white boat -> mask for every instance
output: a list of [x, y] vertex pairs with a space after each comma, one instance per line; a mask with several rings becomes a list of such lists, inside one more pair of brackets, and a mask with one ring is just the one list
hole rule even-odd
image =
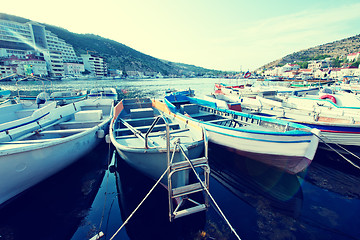
[[0, 107], [0, 142], [11, 141], [29, 132], [33, 131], [49, 124], [56, 120], [52, 113], [56, 109], [57, 103], [53, 102], [44, 105], [38, 109], [38, 105], [34, 104], [28, 105], [24, 103], [20, 103], [8, 104]]
[[[258, 95], [256, 99], [243, 97], [239, 98], [237, 102], [235, 98], [222, 95], [214, 95], [205, 96], [204, 99], [211, 101], [217, 104], [218, 107], [240, 111], [261, 116], [285, 120], [304, 125], [312, 128], [316, 128], [322, 132], [320, 136], [323, 142], [327, 144], [336, 144], [352, 146], [360, 146], [360, 116], [356, 115], [351, 116], [348, 114], [344, 116], [336, 114], [325, 108], [320, 111], [309, 111], [302, 109], [284, 107], [281, 101], [277, 99], [260, 97]], [[233, 106], [240, 106], [236, 108]]]
[[281, 104], [285, 107], [294, 108], [317, 112], [321, 111], [325, 111], [333, 115], [337, 115], [341, 116], [348, 115], [360, 115], [360, 99], [359, 95], [353, 93], [343, 92], [335, 92], [330, 89], [326, 88], [321, 90], [318, 95], [309, 95], [305, 97], [291, 96], [282, 97], [283, 103]]
[[42, 128], [19, 137], [10, 142], [4, 142], [0, 143], [0, 204], [3, 204], [19, 194], [70, 165], [90, 151], [104, 137], [104, 133], [108, 128], [112, 115], [114, 105], [112, 100], [103, 99], [97, 100], [86, 100], [63, 106], [56, 109], [58, 116], [57, 121]]
[[313, 159], [318, 146], [319, 138], [314, 134], [318, 134], [318, 130], [309, 128], [302, 125], [281, 120], [257, 116], [253, 115], [217, 107], [215, 103], [200, 99], [179, 95], [165, 96], [165, 100], [172, 112], [186, 117], [189, 122], [194, 122], [203, 124], [208, 133], [210, 142], [227, 147], [235, 151], [239, 154], [247, 157], [281, 169], [293, 174], [303, 171], [310, 164]]
[[117, 92], [115, 88], [93, 88], [92, 90], [91, 88], [89, 95], [88, 93], [88, 98], [107, 98], [112, 99], [116, 101], [118, 100], [118, 96]]
[[[110, 127], [110, 138], [121, 158], [131, 166], [154, 180], [158, 180], [162, 174], [167, 174], [161, 179], [161, 183], [168, 188], [170, 196], [169, 205], [174, 198], [181, 198], [180, 205], [182, 200], [187, 199], [186, 195], [203, 190], [199, 183], [193, 184], [189, 184], [189, 172], [190, 166], [186, 159], [187, 158], [192, 161], [195, 167], [207, 167], [207, 157], [201, 157], [206, 143], [206, 136], [201, 127], [196, 124], [188, 124], [184, 118], [179, 118], [170, 112], [166, 105], [162, 102], [156, 101], [152, 101], [148, 98], [138, 98], [136, 99], [124, 99], [115, 106], [114, 113], [114, 118], [111, 122]], [[170, 220], [194, 212], [205, 210], [207, 206], [200, 204], [187, 211], [173, 212], [173, 207], [169, 206], [170, 210]], [[208, 169], [204, 172], [208, 175]], [[207, 152], [206, 146], [204, 151]]]
[[55, 91], [50, 94], [49, 93], [44, 91], [40, 92], [37, 96], [32, 96], [20, 95], [16, 98], [20, 100], [20, 101], [27, 102], [30, 104], [32, 102], [40, 103], [44, 103], [47, 101], [52, 101], [57, 102], [58, 105], [63, 105], [83, 100], [87, 98], [87, 91], [85, 90], [67, 90], [65, 91]]
[[83, 100], [87, 98], [87, 91], [85, 90], [69, 90], [65, 91], [56, 91], [51, 93], [49, 97], [49, 101], [54, 101], [58, 102], [59, 105], [63, 105], [79, 101]]

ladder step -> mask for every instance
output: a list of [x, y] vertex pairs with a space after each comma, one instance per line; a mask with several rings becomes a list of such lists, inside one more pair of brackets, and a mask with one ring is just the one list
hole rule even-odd
[[[171, 169], [177, 171], [183, 168], [190, 168], [190, 166], [189, 162], [185, 160], [185, 161], [178, 162], [171, 164]], [[198, 158], [190, 160], [194, 166], [195, 167], [196, 167], [203, 164], [207, 164], [208, 162], [207, 158], [203, 157], [199, 158]]]
[[174, 219], [185, 216], [202, 211], [206, 210], [207, 208], [205, 204], [199, 204], [201, 205], [197, 205], [197, 206], [185, 209], [175, 212], [174, 213]]
[[174, 198], [197, 192], [204, 190], [199, 182], [197, 183], [191, 184], [184, 186], [172, 189], [172, 197]]

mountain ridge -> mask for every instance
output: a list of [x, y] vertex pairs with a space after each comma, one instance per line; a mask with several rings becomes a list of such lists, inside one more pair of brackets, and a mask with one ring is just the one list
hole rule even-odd
[[[122, 72], [134, 71], [160, 73], [165, 76], [199, 76], [208, 74], [211, 75], [225, 74], [225, 71], [212, 70], [188, 64], [171, 62], [166, 60], [162, 60], [140, 52], [114, 40], [109, 39], [93, 34], [80, 34], [71, 32], [66, 29], [44, 23], [39, 23], [45, 26], [45, 28], [55, 34], [66, 42], [72, 45], [77, 55], [84, 54], [90, 52], [103, 57], [107, 63], [109, 69], [118, 69], [124, 71]], [[33, 20], [3, 13], [0, 13], [0, 19], [24, 23], [28, 22]]]
[[289, 63], [305, 61], [308, 59], [314, 59], [318, 56], [325, 55], [335, 58], [339, 57], [340, 59], [345, 58], [348, 54], [358, 52], [360, 51], [360, 34], [354, 36], [319, 45], [317, 46], [302, 50], [287, 55], [279, 59], [275, 60], [260, 67], [257, 69], [262, 69], [267, 68], [284, 65], [284, 64]]

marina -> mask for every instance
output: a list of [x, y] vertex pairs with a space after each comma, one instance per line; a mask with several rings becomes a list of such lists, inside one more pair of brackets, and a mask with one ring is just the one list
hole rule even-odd
[[[0, 208], [0, 239], [24, 239], [28, 238], [45, 239], [90, 239], [101, 232], [105, 235], [99, 239], [238, 239], [220, 213], [212, 201], [207, 210], [169, 221], [168, 191], [162, 186], [158, 185], [133, 216], [132, 213], [155, 183], [157, 178], [145, 174], [122, 159], [112, 144], [102, 139], [102, 142], [73, 164], [31, 188]], [[360, 221], [355, 213], [360, 212], [359, 170], [333, 151], [318, 149], [310, 164], [305, 170], [291, 174], [285, 171], [237, 154], [230, 149], [210, 142], [208, 149], [208, 163], [210, 168], [209, 185], [210, 192], [229, 222], [241, 239], [359, 239], [360, 233], [358, 226]], [[151, 79], [55, 81], [52, 86], [60, 92], [69, 88], [87, 90], [98, 88], [115, 88], [120, 99], [147, 97], [151, 100], [163, 98], [167, 89], [193, 89], [196, 96], [208, 94], [215, 91], [214, 86], [220, 79], [202, 78], [191, 79]], [[22, 87], [33, 95], [41, 92], [41, 88], [35, 82], [24, 82]], [[14, 84], [9, 81], [0, 84], [1, 89], [16, 91]], [[197, 192], [195, 199], [203, 200], [203, 194]], [[351, 149], [355, 155], [360, 155], [360, 149], [356, 148]], [[354, 157], [345, 155], [359, 165], [359, 160]], [[226, 80], [230, 85], [233, 80]], [[125, 222], [124, 228], [118, 231]], [[133, 126], [141, 130], [141, 126]]]

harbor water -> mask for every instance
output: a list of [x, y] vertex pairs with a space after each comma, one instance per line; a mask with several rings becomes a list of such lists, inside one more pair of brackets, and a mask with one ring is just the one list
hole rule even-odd
[[[112, 146], [105, 141], [76, 163], [27, 191], [0, 209], [0, 240], [29, 239], [60, 240], [64, 239], [79, 240], [90, 239], [101, 231], [105, 234], [101, 239], [151, 239], [238, 239], [212, 204], [207, 211], [195, 214], [169, 222], [167, 191], [161, 186], [157, 186], [144, 203], [119, 232], [115, 234], [121, 226], [153, 186], [155, 182], [129, 166], [119, 157]], [[209, 162], [211, 170], [210, 185], [210, 192], [241, 239], [360, 239], [360, 221], [358, 215], [360, 211], [360, 171], [349, 164], [335, 152], [322, 149], [318, 150], [312, 163], [305, 171], [296, 175], [292, 175], [238, 155], [222, 147], [210, 143], [209, 152]], [[135, 97], [139, 96], [162, 97], [167, 89], [194, 89], [196, 94], [206, 94], [214, 91], [214, 83], [220, 81], [235, 84], [237, 80], [207, 79], [134, 79], [130, 80], [66, 81], [53, 82], [51, 87], [55, 90], [76, 89], [90, 89], [96, 87], [114, 87], [118, 90], [120, 97]], [[41, 91], [42, 86], [34, 82], [23, 82], [19, 88], [28, 91]], [[0, 83], [0, 88], [18, 91], [12, 82]], [[117, 168], [109, 170], [108, 163], [117, 161]], [[359, 156], [360, 149], [352, 149]], [[358, 165], [359, 160], [353, 159]]]

